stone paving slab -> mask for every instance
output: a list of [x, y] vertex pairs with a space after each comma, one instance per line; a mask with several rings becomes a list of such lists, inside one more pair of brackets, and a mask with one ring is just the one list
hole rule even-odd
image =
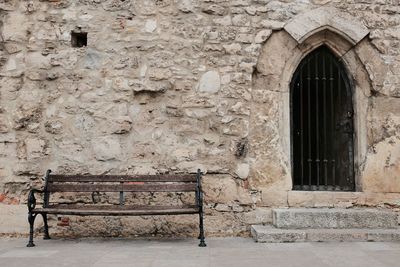
[[208, 247], [202, 249], [197, 246], [198, 240], [192, 239], [166, 240], [138, 240], [116, 239], [92, 239], [70, 240], [57, 239], [47, 240], [36, 239], [36, 247], [32, 248], [25, 247], [27, 239], [0, 239], [0, 261], [2, 266], [94, 266], [99, 267], [108, 266], [171, 266], [175, 267], [184, 266], [227, 266], [231, 267], [240, 266], [250, 267], [254, 266], [283, 267], [287, 266], [296, 267], [312, 266], [325, 267], [337, 266], [388, 267], [398, 266], [400, 259], [400, 242], [368, 242], [360, 243], [356, 242], [346, 243], [334, 242], [322, 243], [318, 242], [298, 243], [256, 243], [250, 238], [207, 238]]

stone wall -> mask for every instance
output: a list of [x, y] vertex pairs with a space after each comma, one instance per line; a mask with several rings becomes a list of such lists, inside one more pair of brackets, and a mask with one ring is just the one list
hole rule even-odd
[[[17, 224], [27, 225], [23, 206], [29, 187], [41, 187], [44, 171], [50, 168], [56, 173], [107, 174], [138, 174], [194, 171], [199, 168], [205, 171], [206, 233], [216, 235], [233, 235], [248, 233], [249, 224], [269, 222], [271, 207], [304, 206], [308, 207], [363, 206], [400, 207], [400, 4], [399, 0], [365, 1], [350, 0], [346, 1], [314, 0], [307, 1], [227, 0], [1, 0], [0, 4], [1, 34], [0, 60], [0, 209], [10, 218], [0, 230], [8, 233], [21, 231], [12, 228]], [[317, 42], [337, 46], [356, 84], [355, 98], [357, 109], [357, 192], [291, 192], [291, 181], [288, 112], [288, 84], [299, 59]], [[54, 231], [68, 235], [82, 234], [82, 225], [91, 226], [88, 235], [145, 235], [178, 233], [195, 236], [197, 224], [195, 216], [155, 218], [111, 218], [94, 220], [74, 217], [58, 222], [59, 228]], [[318, 34], [318, 30], [307, 35], [286, 26], [296, 18], [304, 22], [311, 10], [313, 23], [327, 25], [329, 30], [343, 28], [348, 37]], [[71, 32], [87, 32], [87, 46], [79, 48], [71, 46]], [[339, 20], [322, 21], [317, 14], [325, 14], [327, 6]], [[367, 36], [358, 39], [358, 27], [364, 27]], [[57, 221], [54, 217], [51, 223], [54, 227]]]

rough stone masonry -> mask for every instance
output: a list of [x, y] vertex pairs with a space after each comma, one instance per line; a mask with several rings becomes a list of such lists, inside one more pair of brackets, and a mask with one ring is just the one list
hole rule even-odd
[[[395, 209], [400, 208], [400, 0], [294, 0], [0, 0], [0, 215], [0, 232], [7, 234], [27, 233], [26, 202], [28, 189], [42, 186], [42, 177], [46, 169], [65, 174], [147, 174], [195, 171], [198, 167], [206, 173], [203, 181], [206, 205], [206, 231], [208, 235], [232, 235], [249, 234], [249, 225], [270, 222], [272, 207], [346, 207], [371, 206]], [[320, 44], [328, 44], [342, 57], [355, 84], [356, 130], [356, 192], [328, 192], [292, 191], [288, 85], [299, 60], [310, 50]], [[182, 234], [195, 236], [197, 232], [197, 220], [192, 216], [167, 217], [111, 218], [57, 218], [50, 220], [51, 231], [65, 236], [80, 235], [108, 235], [117, 236]], [[164, 201], [166, 196], [154, 194], [149, 201]], [[173, 201], [185, 202], [184, 194], [171, 197]], [[112, 196], [101, 195], [101, 201], [112, 202]], [[146, 198], [135, 194], [136, 200]], [[64, 201], [74, 201], [72, 195]]]

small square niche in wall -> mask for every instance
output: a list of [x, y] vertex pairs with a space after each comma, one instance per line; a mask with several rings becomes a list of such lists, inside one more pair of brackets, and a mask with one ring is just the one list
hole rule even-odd
[[87, 46], [87, 33], [85, 32], [76, 32], [72, 31], [71, 34], [71, 43], [72, 47], [80, 47]]

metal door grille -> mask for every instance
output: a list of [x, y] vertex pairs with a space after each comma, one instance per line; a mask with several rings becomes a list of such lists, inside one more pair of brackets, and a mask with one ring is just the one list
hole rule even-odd
[[303, 59], [296, 71], [291, 84], [291, 121], [293, 184], [293, 190], [331, 190], [350, 191], [354, 189], [353, 144], [353, 121], [352, 92], [349, 80], [342, 64], [327, 47], [323, 46], [310, 53], [307, 57]]

